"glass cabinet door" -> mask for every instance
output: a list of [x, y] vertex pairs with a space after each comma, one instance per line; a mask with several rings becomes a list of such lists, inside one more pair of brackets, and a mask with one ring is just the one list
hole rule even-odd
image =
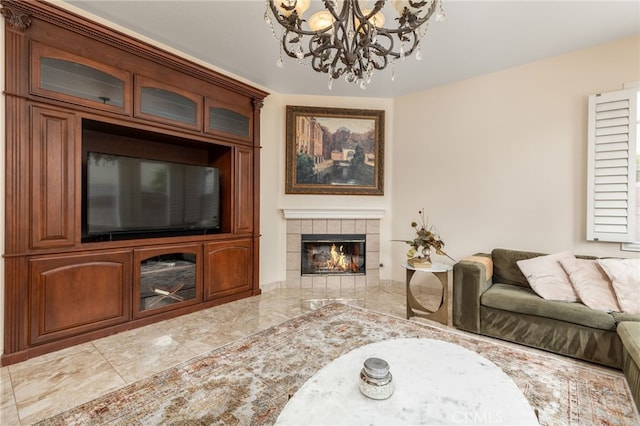
[[206, 113], [205, 116], [205, 132], [249, 143], [253, 143], [253, 107], [251, 99], [217, 87], [215, 97], [206, 97], [205, 102]]
[[134, 297], [134, 306], [138, 317], [143, 316], [149, 312], [155, 313], [172, 309], [176, 307], [201, 302], [201, 278], [198, 266], [201, 252], [200, 245], [191, 245], [171, 248], [157, 249], [146, 249], [136, 250], [134, 256], [137, 267]]
[[41, 78], [40, 83], [41, 88], [97, 102], [124, 107], [124, 82], [119, 79], [100, 70], [74, 62], [56, 58], [43, 57], [40, 61]]
[[209, 131], [216, 131], [233, 135], [238, 136], [244, 139], [249, 138], [250, 134], [250, 118], [247, 116], [232, 110], [221, 107], [209, 107], [208, 111], [209, 117]]
[[70, 102], [82, 104], [103, 109], [128, 112], [130, 109], [128, 99], [130, 77], [128, 72], [120, 70], [56, 49], [34, 43], [33, 53], [34, 71], [32, 75], [32, 91], [37, 94]]
[[154, 120], [169, 120], [171, 124], [201, 130], [201, 110], [202, 100], [200, 96], [184, 91], [180, 89], [174, 88], [141, 76], [136, 76], [136, 116]]

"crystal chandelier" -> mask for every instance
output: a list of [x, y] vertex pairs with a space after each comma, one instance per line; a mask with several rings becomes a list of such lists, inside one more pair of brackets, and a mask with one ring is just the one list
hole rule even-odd
[[[280, 57], [277, 63], [279, 67], [284, 67], [283, 52], [290, 57], [295, 58], [302, 64], [310, 64], [315, 71], [329, 75], [329, 90], [334, 80], [343, 76], [347, 82], [358, 84], [363, 90], [370, 82], [375, 70], [381, 70], [398, 59], [402, 59], [416, 52], [416, 59], [421, 60], [420, 40], [426, 33], [430, 18], [435, 14], [436, 21], [442, 20], [444, 16], [441, 0], [390, 0], [398, 14], [394, 27], [385, 27], [385, 18], [381, 11], [387, 0], [375, 1], [372, 8], [367, 7], [367, 1], [349, 0], [322, 0], [323, 9], [312, 14], [307, 20], [303, 16], [311, 4], [311, 0], [266, 0], [265, 20], [270, 26], [274, 36], [280, 43]], [[279, 36], [275, 30], [271, 16], [275, 17], [276, 22], [283, 27]]]

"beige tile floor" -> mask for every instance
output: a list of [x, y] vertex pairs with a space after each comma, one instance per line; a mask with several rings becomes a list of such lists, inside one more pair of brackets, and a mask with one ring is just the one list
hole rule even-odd
[[[338, 299], [374, 310], [402, 317], [406, 315], [406, 294], [403, 285], [396, 284], [356, 290], [274, 289], [263, 294], [89, 342], [38, 357], [16, 364], [0, 368], [0, 425], [27, 425], [49, 417], [138, 380], [151, 375], [220, 346], [287, 320], [320, 305], [327, 299]], [[440, 300], [426, 284], [421, 292], [426, 307], [430, 298]]]

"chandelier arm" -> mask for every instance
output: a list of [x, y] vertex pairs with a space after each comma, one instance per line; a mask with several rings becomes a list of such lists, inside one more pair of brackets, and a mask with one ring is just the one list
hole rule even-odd
[[[359, 69], [356, 73], [360, 78], [364, 78], [364, 75], [369, 73], [370, 65], [377, 70], [382, 70], [388, 65], [388, 61], [387, 57], [392, 53], [389, 49], [377, 43], [370, 45], [370, 49], [365, 52], [367, 52], [367, 56], [360, 59], [359, 64], [360, 65]], [[376, 59], [381, 60], [377, 63]], [[366, 59], [366, 65], [364, 62]]]
[[[331, 62], [326, 62], [320, 57], [314, 56], [311, 61], [311, 66], [315, 71], [324, 73], [329, 74], [332, 79], [336, 79], [342, 76], [346, 70], [346, 66], [339, 66], [338, 63], [340, 56], [338, 55], [333, 55]], [[331, 56], [329, 54], [328, 60]]]
[[355, 1], [352, 3], [345, 0], [345, 8], [348, 4], [353, 5], [353, 16], [354, 20], [359, 22], [358, 28], [355, 28], [355, 21], [354, 24], [354, 28], [357, 34], [361, 30], [368, 34], [369, 32], [368, 28], [373, 25], [370, 21], [382, 8], [387, 0], [377, 0], [373, 8], [365, 15], [363, 11], [360, 7], [359, 1]]
[[380, 59], [381, 59], [382, 63], [380, 64], [375, 61], [376, 60], [371, 59], [370, 62], [376, 70], [381, 70], [385, 68], [388, 64], [388, 56], [376, 55], [374, 56]]
[[335, 54], [334, 53], [333, 58], [331, 62], [331, 67], [328, 71], [333, 79], [336, 79], [342, 76], [346, 69], [343, 67], [338, 66], [338, 63], [341, 57], [340, 52], [338, 49]]
[[[290, 57], [300, 60], [312, 56], [312, 52], [307, 52], [300, 56], [299, 55], [301, 43], [304, 39], [297, 34], [297, 33], [286, 30], [282, 37], [281, 44], [284, 52]], [[293, 34], [294, 39], [289, 39], [289, 34]], [[292, 50], [290, 48], [297, 46], [299, 49]]]
[[330, 63], [325, 61], [323, 58], [314, 56], [311, 61], [311, 66], [314, 70], [318, 72], [325, 73], [333, 75], [333, 73], [331, 72], [333, 68]]
[[418, 0], [414, 1], [412, 0], [408, 0], [409, 4], [412, 8], [420, 8], [427, 4], [428, 2], [429, 1], [423, 0]]
[[403, 33], [407, 31], [414, 31], [420, 27], [428, 21], [432, 16], [435, 12], [438, 6], [438, 1], [433, 1], [431, 6], [423, 17], [419, 17], [411, 12], [406, 8], [403, 13], [399, 18], [395, 18], [397, 19], [400, 25], [396, 29], [390, 28], [384, 28], [384, 30], [391, 34], [399, 34]]
[[278, 23], [279, 24], [286, 29], [296, 32], [300, 27], [302, 21], [297, 17], [297, 12], [294, 11], [289, 17], [280, 14], [273, 0], [267, 0], [267, 4], [271, 10], [272, 14]]
[[332, 1], [330, 0], [323, 0], [324, 5], [325, 7], [331, 14], [336, 21], [340, 21], [342, 20], [342, 16], [345, 11], [348, 7], [348, 1], [344, 1], [342, 8], [338, 14], [338, 12], [334, 6]]
[[[309, 55], [312, 56], [312, 68], [317, 71], [328, 73], [329, 71], [329, 65], [327, 62], [331, 57], [334, 50], [339, 52], [339, 48], [335, 44], [331, 43], [331, 36], [327, 34], [318, 34], [309, 40]], [[332, 55], [337, 58], [340, 55]]]
[[[341, 62], [345, 63], [348, 67], [355, 62], [354, 61], [353, 57], [355, 49], [355, 41], [350, 40], [349, 33], [351, 31], [355, 31], [354, 27], [350, 30], [349, 26], [354, 24], [349, 21], [351, 5], [349, 1], [344, 1], [342, 9], [339, 15], [335, 15], [335, 9], [332, 13], [336, 19], [335, 20], [332, 27], [333, 31], [333, 39], [337, 50], [336, 55], [340, 57]], [[327, 0], [324, 2], [328, 4]]]
[[[365, 14], [362, 10], [358, 1], [345, 1], [343, 7], [340, 18], [345, 17], [339, 21], [344, 22], [351, 26], [350, 30], [341, 25], [342, 32], [345, 43], [344, 50], [344, 57], [343, 62], [358, 78], [362, 78], [366, 70], [366, 66], [363, 61], [367, 60], [368, 47], [372, 44], [366, 42], [373, 37], [372, 31], [376, 31], [370, 21], [371, 17], [375, 16], [384, 5], [385, 1], [376, 1], [374, 7], [369, 13]], [[365, 56], [361, 55], [365, 52]]]
[[292, 42], [288, 40], [288, 38], [290, 31], [286, 30], [283, 34], [281, 38], [281, 45], [283, 50], [287, 55], [291, 57], [296, 58], [296, 54], [292, 51], [289, 48], [289, 43], [291, 43]]
[[407, 47], [403, 45], [404, 49], [402, 53], [392, 51], [388, 54], [396, 59], [409, 56], [418, 48], [420, 41], [419, 37], [415, 30], [404, 34], [404, 40], [400, 40], [401, 43], [406, 43]]
[[371, 43], [370, 46], [375, 49], [378, 55], [387, 55], [393, 53], [393, 48], [395, 44], [394, 37], [386, 32], [378, 31], [377, 37], [378, 41], [381, 38], [386, 38], [390, 46], [386, 47], [381, 43], [377, 41], [375, 43]]

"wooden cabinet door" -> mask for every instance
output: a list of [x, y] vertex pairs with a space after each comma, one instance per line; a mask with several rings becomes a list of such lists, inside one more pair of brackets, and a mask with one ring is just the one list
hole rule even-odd
[[236, 153], [236, 193], [235, 216], [235, 233], [249, 233], [253, 231], [254, 208], [254, 190], [253, 157], [253, 148], [248, 148], [238, 147]]
[[252, 289], [253, 269], [253, 260], [252, 239], [243, 239], [241, 240], [217, 242], [205, 244], [205, 262], [204, 266], [205, 278], [205, 299], [209, 300], [253, 290]]
[[30, 291], [30, 344], [38, 344], [76, 335], [103, 328], [128, 321], [131, 315], [131, 252], [127, 250], [109, 252], [34, 258], [29, 261]]
[[80, 165], [76, 159], [77, 143], [75, 132], [76, 119], [74, 114], [33, 106], [31, 110], [32, 144], [30, 169], [31, 221], [31, 248], [47, 248], [73, 246], [76, 239], [76, 222], [79, 218], [79, 205], [76, 201], [76, 197], [80, 197], [81, 191], [77, 184]]

